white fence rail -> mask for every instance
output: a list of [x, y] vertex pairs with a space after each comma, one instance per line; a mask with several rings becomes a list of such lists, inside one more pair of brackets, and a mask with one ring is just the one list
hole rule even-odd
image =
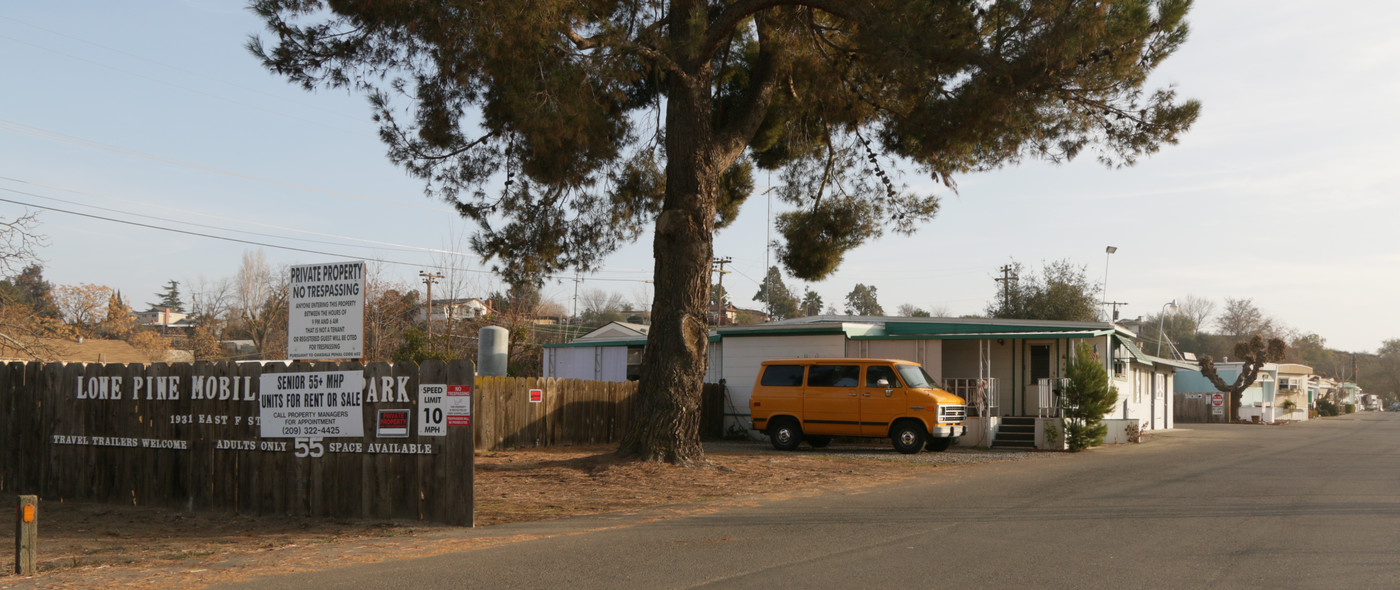
[[978, 416], [987, 416], [996, 415], [998, 408], [997, 404], [999, 388], [999, 380], [994, 378], [981, 379], [973, 378], [944, 378], [943, 389], [961, 397], [966, 400], [970, 410], [975, 410]]
[[1065, 407], [1060, 396], [1057, 391], [1067, 385], [1068, 379], [1040, 378], [1038, 382], [1038, 417], [1045, 418], [1062, 417]]

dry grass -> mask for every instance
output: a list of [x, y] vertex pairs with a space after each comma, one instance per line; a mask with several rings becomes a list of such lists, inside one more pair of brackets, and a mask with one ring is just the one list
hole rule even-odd
[[[13, 564], [7, 562], [0, 576], [0, 589], [24, 587], [67, 588], [200, 586], [273, 573], [322, 569], [328, 564], [342, 565], [428, 555], [517, 541], [514, 537], [462, 535], [458, 529], [429, 523], [334, 520], [183, 512], [151, 507], [45, 502], [40, 507], [39, 575], [27, 579], [10, 576]], [[900, 479], [935, 467], [929, 464], [736, 451], [710, 453], [708, 466], [686, 467], [640, 463], [616, 458], [610, 446], [482, 452], [476, 458], [476, 513], [478, 526], [673, 506], [676, 512], [711, 508], [726, 501], [750, 500], [757, 495], [814, 494], [826, 490], [868, 486]], [[8, 536], [2, 552], [13, 556], [13, 538]]]

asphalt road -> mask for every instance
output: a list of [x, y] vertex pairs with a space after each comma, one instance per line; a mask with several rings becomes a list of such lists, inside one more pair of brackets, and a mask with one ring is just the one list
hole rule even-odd
[[1400, 413], [1366, 413], [1285, 426], [1185, 425], [1142, 444], [1107, 447], [1076, 454], [1054, 454], [1043, 459], [951, 467], [911, 480], [861, 491], [759, 501], [750, 505], [680, 516], [657, 513], [591, 517], [475, 529], [467, 535], [517, 540], [489, 548], [432, 557], [253, 580], [245, 588], [330, 588], [890, 588], [1396, 588], [1400, 580]]

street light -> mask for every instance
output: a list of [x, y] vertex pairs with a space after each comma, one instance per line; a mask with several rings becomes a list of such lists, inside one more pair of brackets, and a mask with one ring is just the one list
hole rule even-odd
[[1160, 357], [1160, 352], [1163, 335], [1163, 323], [1166, 313], [1176, 313], [1179, 309], [1174, 299], [1163, 306], [1163, 310], [1159, 317], [1159, 329], [1156, 356]]
[[[1105, 270], [1102, 290], [1103, 302], [1106, 307], [1110, 303], [1107, 294], [1107, 285], [1109, 262], [1111, 255], [1117, 251], [1117, 248], [1113, 246], [1108, 246], [1106, 249], [1106, 255]], [[1110, 321], [1114, 321], [1113, 320], [1105, 309], [1106, 316], [1110, 316]]]

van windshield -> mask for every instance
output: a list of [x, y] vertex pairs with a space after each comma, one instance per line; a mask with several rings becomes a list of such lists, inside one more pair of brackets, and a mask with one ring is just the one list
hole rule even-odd
[[919, 365], [905, 364], [896, 365], [901, 376], [907, 385], [912, 388], [934, 388], [933, 380]]

